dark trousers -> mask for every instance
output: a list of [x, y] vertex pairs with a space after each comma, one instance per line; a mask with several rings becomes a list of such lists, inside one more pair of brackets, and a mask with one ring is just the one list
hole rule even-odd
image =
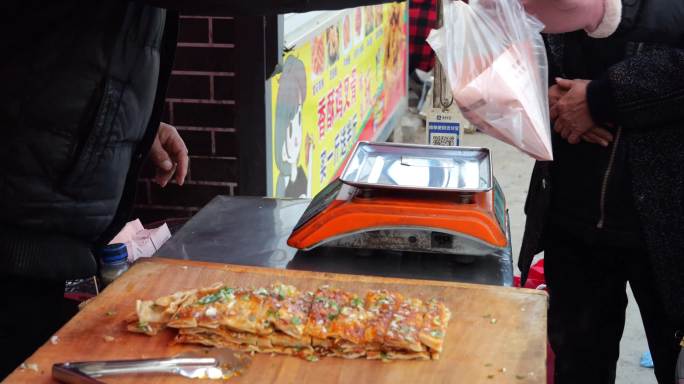
[[626, 285], [629, 282], [640, 311], [659, 384], [671, 384], [675, 382], [675, 369], [679, 348], [674, 329], [668, 321], [663, 307], [656, 292], [655, 283], [648, 256], [644, 250], [623, 248], [616, 246], [589, 245], [578, 239], [554, 235], [545, 250], [545, 273], [550, 296], [549, 317], [549, 339], [555, 355], [555, 384], [614, 384], [616, 367], [619, 354], [619, 345], [624, 327], [627, 302]]
[[[0, 360], [0, 381], [8, 375], [54, 335], [57, 330], [77, 312], [77, 303], [69, 300], [64, 299], [64, 282], [49, 281], [8, 276], [0, 276], [0, 341], [0, 349], [5, 352]], [[52, 367], [38, 367], [44, 370], [48, 370]]]

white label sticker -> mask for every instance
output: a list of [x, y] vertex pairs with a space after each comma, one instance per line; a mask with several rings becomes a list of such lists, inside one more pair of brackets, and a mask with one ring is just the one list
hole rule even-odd
[[459, 146], [461, 139], [461, 123], [457, 117], [454, 108], [453, 104], [449, 109], [435, 108], [431, 108], [428, 113], [426, 121], [427, 125], [427, 144], [431, 145], [452, 146]]

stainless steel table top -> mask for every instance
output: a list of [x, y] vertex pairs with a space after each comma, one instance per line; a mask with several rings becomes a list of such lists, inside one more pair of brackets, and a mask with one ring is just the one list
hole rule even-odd
[[324, 247], [304, 252], [288, 246], [286, 242], [293, 228], [309, 203], [310, 199], [276, 199], [253, 197], [239, 197], [217, 196], [177, 232], [155, 255], [161, 257], [222, 263], [363, 275], [453, 281], [498, 285], [511, 285], [513, 270], [510, 249], [501, 256], [491, 256], [461, 259], [452, 255], [383, 251], [374, 251]]

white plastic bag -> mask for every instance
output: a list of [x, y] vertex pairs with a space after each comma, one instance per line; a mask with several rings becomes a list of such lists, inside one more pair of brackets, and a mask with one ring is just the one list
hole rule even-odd
[[525, 12], [519, 0], [472, 0], [467, 4], [461, 1], [444, 0], [444, 26], [438, 30], [432, 30], [428, 39], [444, 68], [457, 104], [467, 119], [485, 133], [518, 148], [538, 160], [553, 160], [548, 105], [548, 66], [543, 40], [540, 34], [544, 27], [539, 21]]

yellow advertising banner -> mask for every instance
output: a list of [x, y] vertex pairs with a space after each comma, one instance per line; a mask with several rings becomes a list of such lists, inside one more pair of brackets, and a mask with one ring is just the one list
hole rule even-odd
[[269, 194], [276, 197], [310, 197], [320, 191], [336, 175], [353, 146], [359, 139], [370, 140], [386, 125], [391, 114], [406, 95], [407, 47], [407, 8], [405, 3], [388, 4], [355, 8], [343, 13], [321, 33], [312, 37], [287, 53], [283, 59], [282, 71], [271, 79], [271, 151], [272, 187]]

